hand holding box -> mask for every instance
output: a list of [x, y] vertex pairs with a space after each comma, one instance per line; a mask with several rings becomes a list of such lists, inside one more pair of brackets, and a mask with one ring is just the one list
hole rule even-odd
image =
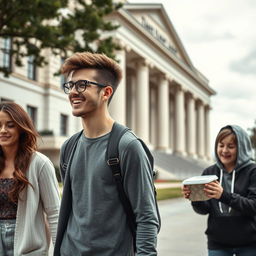
[[185, 185], [188, 185], [190, 189], [191, 193], [189, 197], [189, 200], [194, 201], [203, 201], [211, 199], [207, 197], [204, 193], [203, 188], [204, 190], [204, 185], [218, 179], [219, 178], [215, 175], [203, 175], [201, 176], [195, 176], [187, 179], [182, 182], [184, 186]]

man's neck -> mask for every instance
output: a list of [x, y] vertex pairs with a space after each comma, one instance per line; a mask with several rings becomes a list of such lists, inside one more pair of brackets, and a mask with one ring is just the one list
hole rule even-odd
[[110, 115], [105, 115], [103, 116], [95, 116], [91, 118], [82, 118], [82, 123], [84, 131], [84, 135], [89, 138], [96, 138], [104, 135], [110, 132], [112, 128], [114, 121], [111, 117]]

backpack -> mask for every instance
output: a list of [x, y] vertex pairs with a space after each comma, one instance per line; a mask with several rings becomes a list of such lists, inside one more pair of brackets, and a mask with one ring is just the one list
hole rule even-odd
[[[136, 249], [136, 227], [135, 216], [130, 202], [124, 190], [122, 182], [121, 169], [119, 161], [118, 145], [121, 137], [127, 132], [131, 129], [120, 124], [115, 122], [111, 131], [110, 136], [107, 147], [106, 156], [106, 161], [112, 172], [114, 178], [121, 203], [124, 209], [127, 216], [128, 224], [133, 237], [134, 249]], [[69, 138], [63, 146], [62, 153], [60, 159], [60, 166], [62, 174], [62, 178], [64, 179], [66, 169], [70, 165], [78, 140], [83, 133], [83, 130]], [[150, 151], [146, 145], [141, 139], [137, 138], [140, 142], [144, 149], [150, 162], [152, 173], [152, 181], [155, 175], [154, 166], [154, 160], [152, 155]], [[155, 203], [159, 222], [158, 233], [160, 230], [161, 224], [161, 220], [157, 202], [156, 197], [156, 189], [153, 183]]]

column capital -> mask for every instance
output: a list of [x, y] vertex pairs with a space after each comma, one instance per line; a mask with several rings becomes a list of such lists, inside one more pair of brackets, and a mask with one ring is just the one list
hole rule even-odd
[[191, 99], [196, 100], [196, 98], [194, 94], [190, 91], [187, 91], [186, 94], [187, 99]]
[[185, 92], [184, 88], [181, 84], [177, 83], [174, 79], [175, 91], [178, 92], [180, 91]]
[[208, 111], [212, 110], [212, 107], [208, 104], [206, 104], [205, 107], [206, 110]]
[[168, 74], [164, 73], [159, 73], [158, 75], [158, 79], [161, 79], [166, 80], [170, 83], [174, 81], [172, 77]]
[[162, 73], [158, 73], [156, 76], [156, 78], [160, 81], [168, 81], [169, 84], [170, 81], [170, 76], [166, 74]]
[[148, 60], [149, 59], [140, 58], [136, 58], [132, 60], [134, 61], [136, 65], [141, 65], [145, 66], [149, 68], [153, 68], [154, 67], [153, 63]]
[[196, 102], [199, 106], [200, 105], [204, 107], [206, 104], [202, 99], [198, 98], [196, 98]]
[[126, 43], [120, 39], [115, 39], [115, 42], [120, 46], [121, 50], [125, 50], [126, 52], [130, 52], [131, 51], [131, 47]]
[[166, 79], [170, 82], [168, 83], [172, 83], [174, 80], [174, 78], [169, 75], [165, 74]]

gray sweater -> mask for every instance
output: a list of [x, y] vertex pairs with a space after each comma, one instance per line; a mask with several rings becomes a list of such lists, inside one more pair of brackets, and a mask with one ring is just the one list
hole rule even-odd
[[[128, 226], [126, 216], [119, 199], [115, 183], [113, 179], [111, 170], [107, 165], [105, 157], [109, 134], [100, 137], [92, 139], [81, 136], [74, 154], [71, 166], [67, 171], [64, 184], [63, 198], [62, 202], [64, 201], [68, 208], [61, 210], [60, 217], [61, 224], [63, 219], [67, 219], [67, 226], [63, 229], [63, 233], [57, 235], [57, 240], [62, 239], [60, 248], [60, 252], [55, 247], [55, 255], [60, 255], [64, 256], [77, 255], [111, 256], [115, 255], [122, 256], [129, 256], [134, 254], [133, 250], [132, 237]], [[137, 251], [137, 255], [157, 255], [156, 250], [156, 238], [157, 234], [158, 220], [155, 206], [150, 165], [149, 161], [140, 142], [137, 139], [134, 134], [128, 132], [122, 138], [119, 145], [120, 159], [124, 188], [132, 205], [136, 217], [137, 227], [137, 237], [136, 241]], [[67, 200], [71, 200], [68, 205]]]
[[33, 189], [30, 185], [20, 193], [20, 197], [18, 203], [14, 241], [14, 256], [46, 256], [48, 253], [50, 239], [52, 236], [53, 243], [55, 242], [57, 226], [60, 201], [58, 185], [54, 168], [50, 160], [44, 155], [36, 151], [33, 155], [28, 171], [26, 173], [28, 180], [33, 186]]

